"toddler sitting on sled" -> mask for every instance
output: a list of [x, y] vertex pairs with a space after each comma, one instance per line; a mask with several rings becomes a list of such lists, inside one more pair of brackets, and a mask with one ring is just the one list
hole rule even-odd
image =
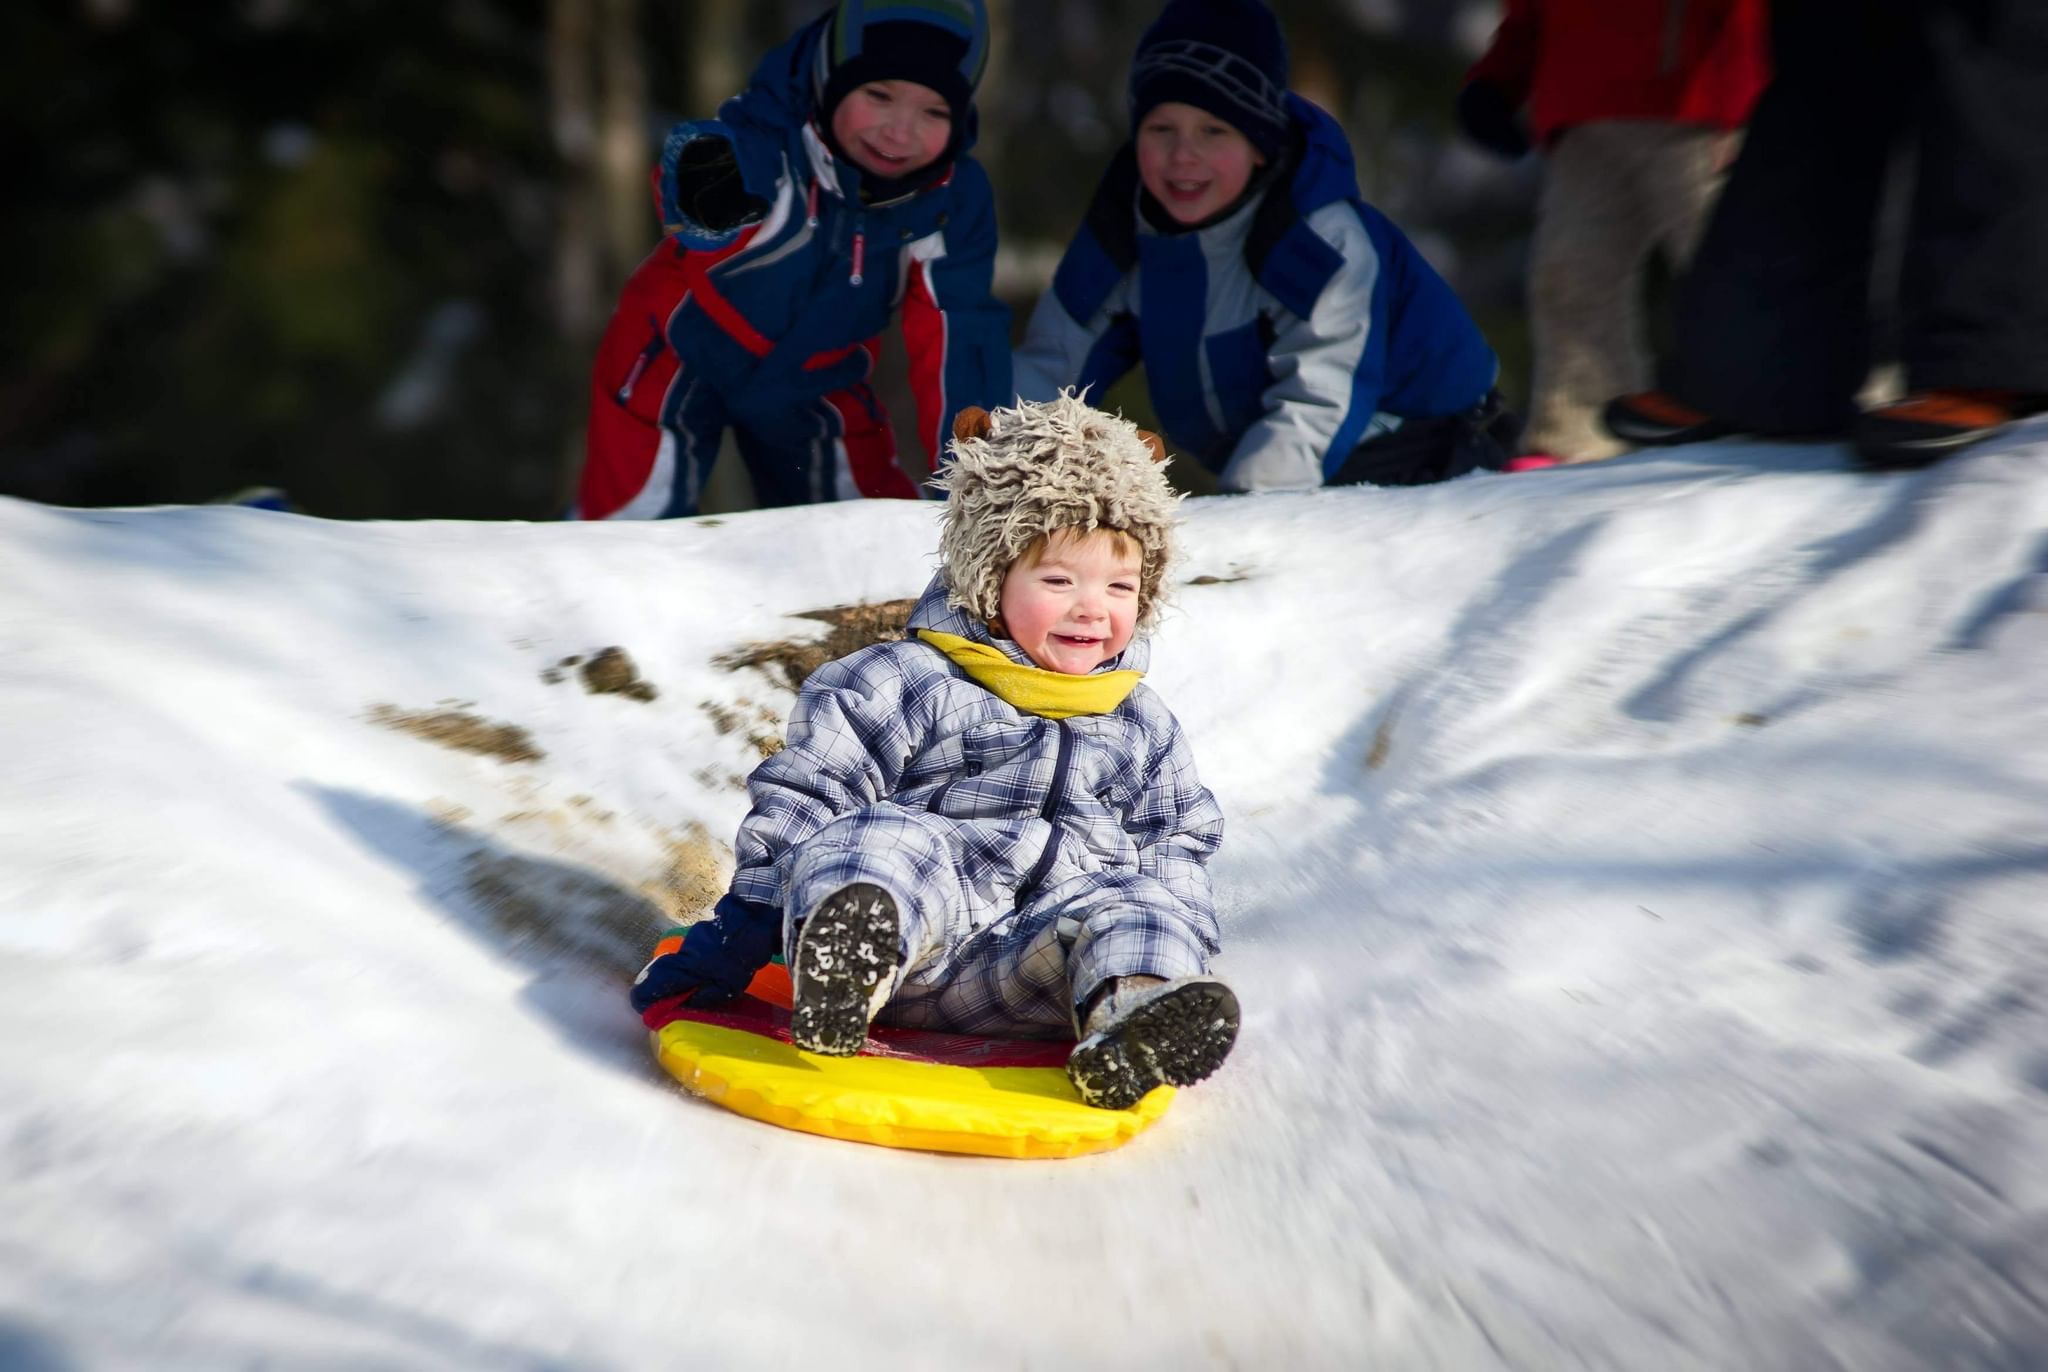
[[911, 615], [909, 639], [867, 647], [814, 671], [790, 716], [786, 746], [750, 776], [751, 808], [736, 839], [737, 875], [715, 912], [642, 970], [631, 995], [638, 1011], [687, 993], [698, 1006], [737, 995], [779, 948], [793, 971], [792, 1037], [800, 1049], [837, 1056], [860, 1052], [871, 1021], [981, 1035], [1080, 1038], [1067, 1069], [1083, 1100], [1099, 1108], [1126, 1109], [1160, 1084], [1189, 1085], [1212, 1074], [1232, 1048], [1240, 1018], [1235, 994], [1207, 971], [1220, 943], [1206, 863], [1221, 842], [1222, 818], [1175, 716], [1141, 680], [1171, 551], [1177, 499], [1164, 476], [1160, 440], [1065, 393], [1048, 402], [962, 414], [955, 427], [938, 573]]

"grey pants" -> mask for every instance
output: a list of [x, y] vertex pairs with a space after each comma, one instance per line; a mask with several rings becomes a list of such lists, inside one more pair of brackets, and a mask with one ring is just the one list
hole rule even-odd
[[877, 1018], [882, 1024], [1021, 1037], [1078, 1036], [1078, 1009], [1107, 978], [1141, 974], [1171, 979], [1207, 971], [1208, 952], [1190, 915], [1161, 883], [1134, 870], [1087, 870], [1064, 860], [1054, 862], [1042, 886], [1026, 894], [1004, 889], [999, 871], [973, 851], [990, 833], [975, 826], [884, 802], [840, 817], [790, 852], [785, 909], [785, 957], [794, 966], [797, 923], [833, 891], [853, 882], [870, 882], [887, 890], [899, 905], [901, 959], [891, 997]]
[[1740, 137], [1717, 129], [1650, 121], [1603, 121], [1572, 128], [1549, 152], [1534, 241], [1528, 290], [1534, 361], [1530, 412], [1521, 450], [1578, 462], [1606, 459], [1625, 450], [1599, 424], [1600, 409], [1611, 399], [1654, 384], [1644, 313], [1644, 271], [1653, 253], [1662, 253], [1677, 274], [1692, 260]]

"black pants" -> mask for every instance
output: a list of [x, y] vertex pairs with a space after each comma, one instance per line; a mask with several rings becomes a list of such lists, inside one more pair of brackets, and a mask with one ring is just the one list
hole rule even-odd
[[1871, 273], [1877, 215], [1887, 169], [1899, 148], [1917, 146], [1917, 165], [1899, 294], [1899, 345], [1909, 387], [2048, 391], [2048, 4], [2041, 0], [1782, 0], [1773, 13], [1775, 79], [1755, 109], [1748, 136], [1679, 297], [1677, 350], [1664, 375], [1667, 390], [1694, 407], [1747, 428], [1779, 433], [1830, 433], [1846, 428], [1872, 355]]
[[1326, 485], [1421, 485], [1446, 480], [1476, 470], [1499, 470], [1514, 452], [1521, 428], [1521, 418], [1508, 411], [1497, 389], [1470, 410], [1452, 416], [1405, 420], [1400, 428], [1362, 443]]

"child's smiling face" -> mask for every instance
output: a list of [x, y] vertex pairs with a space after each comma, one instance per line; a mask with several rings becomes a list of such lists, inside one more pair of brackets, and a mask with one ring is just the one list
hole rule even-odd
[[1229, 123], [1195, 106], [1168, 100], [1147, 111], [1139, 125], [1135, 143], [1142, 185], [1177, 222], [1184, 225], [1198, 224], [1231, 205], [1242, 194], [1264, 159], [1246, 136]]
[[865, 172], [886, 179], [900, 178], [928, 167], [946, 150], [952, 135], [952, 116], [946, 101], [934, 89], [909, 80], [891, 79], [864, 83], [847, 94], [832, 113], [831, 130], [840, 149]]
[[1140, 608], [1142, 550], [1134, 538], [1108, 530], [1080, 531], [1062, 528], [1032, 547], [1011, 565], [1000, 590], [1000, 623], [1003, 634], [1018, 644], [1039, 668], [1067, 674], [1086, 674], [1123, 651], [1132, 639]]

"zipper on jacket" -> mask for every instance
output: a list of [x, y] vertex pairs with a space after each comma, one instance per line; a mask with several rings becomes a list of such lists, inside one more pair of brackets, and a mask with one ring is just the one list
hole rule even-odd
[[1055, 720], [1054, 726], [1058, 732], [1057, 747], [1054, 769], [1047, 796], [1041, 808], [1040, 817], [1052, 827], [1046, 846], [1023, 885], [1018, 889], [1017, 898], [1020, 904], [1041, 885], [1048, 875], [1057, 854], [1060, 832], [1056, 821], [1071, 756], [1072, 736], [1065, 720]]
[[622, 405], [630, 399], [639, 381], [652, 361], [663, 350], [665, 343], [658, 320], [651, 316], [649, 320], [652, 331], [651, 339], [638, 356], [621, 385], [615, 393], [615, 401]]
[[[851, 242], [851, 267], [849, 283], [857, 288], [863, 281], [865, 239], [864, 228], [865, 214], [856, 213]], [[806, 225], [807, 229], [814, 229], [818, 226], [819, 188], [815, 176], [810, 183], [807, 194]]]

